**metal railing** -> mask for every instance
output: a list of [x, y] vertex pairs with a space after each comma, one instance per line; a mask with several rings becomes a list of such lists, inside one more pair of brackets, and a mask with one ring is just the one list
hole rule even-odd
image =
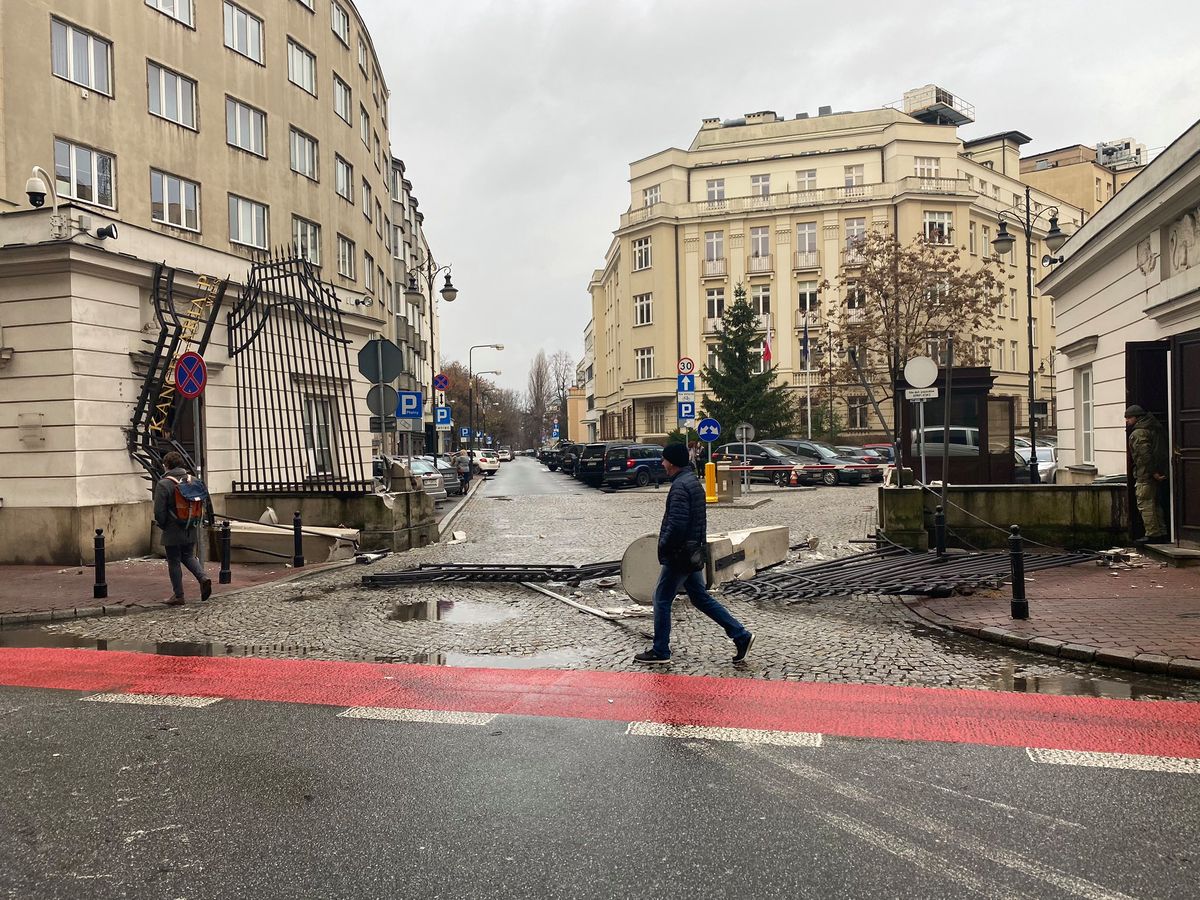
[[703, 262], [703, 273], [704, 277], [719, 277], [727, 275], [727, 261], [724, 257], [717, 259], [705, 259]]
[[719, 317], [706, 317], [704, 321], [704, 334], [713, 334], [720, 333], [723, 329], [723, 320]]
[[842, 260], [844, 265], [849, 266], [859, 266], [863, 265], [865, 258], [862, 248], [858, 247], [849, 247], [842, 250]]
[[746, 270], [748, 274], [756, 274], [769, 273], [773, 271], [772, 260], [772, 255], [768, 253], [765, 255], [754, 255], [747, 257], [746, 264]]
[[795, 270], [820, 269], [820, 256], [819, 251], [795, 251], [793, 266]]

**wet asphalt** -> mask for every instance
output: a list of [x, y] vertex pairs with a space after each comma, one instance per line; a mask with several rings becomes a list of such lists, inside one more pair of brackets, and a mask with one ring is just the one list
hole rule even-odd
[[1193, 897], [1200, 878], [1200, 776], [1037, 765], [1021, 749], [832, 738], [818, 748], [785, 748], [625, 735], [624, 723], [502, 716], [483, 727], [338, 719], [336, 707], [226, 701], [198, 710], [83, 703], [75, 692], [0, 688], [0, 752], [6, 776], [0, 783], [0, 896], [26, 898], [599, 898], [622, 897]]

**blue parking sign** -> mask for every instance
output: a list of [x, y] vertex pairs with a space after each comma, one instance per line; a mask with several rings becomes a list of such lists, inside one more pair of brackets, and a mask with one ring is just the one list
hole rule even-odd
[[421, 416], [422, 400], [422, 392], [399, 391], [398, 394], [398, 401], [396, 413], [397, 418], [414, 419], [419, 419]]
[[460, 428], [460, 438], [467, 440], [470, 438], [470, 428], [465, 426]]
[[435, 408], [435, 425], [449, 425], [452, 423], [451, 412], [451, 407], [447, 406], [439, 406]]
[[680, 402], [677, 404], [678, 412], [677, 418], [680, 420], [689, 420], [695, 418], [696, 414], [696, 404], [693, 400], [686, 402]]

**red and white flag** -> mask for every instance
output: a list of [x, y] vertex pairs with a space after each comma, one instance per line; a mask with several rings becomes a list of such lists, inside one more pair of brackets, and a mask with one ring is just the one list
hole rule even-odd
[[769, 328], [764, 339], [762, 350], [762, 357], [765, 368], [771, 366], [772, 356], [770, 345], [771, 332]]

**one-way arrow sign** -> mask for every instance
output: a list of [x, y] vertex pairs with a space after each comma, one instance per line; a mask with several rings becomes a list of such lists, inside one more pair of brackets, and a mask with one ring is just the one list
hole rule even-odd
[[692, 393], [697, 390], [698, 382], [697, 376], [690, 374], [677, 376], [677, 393]]

